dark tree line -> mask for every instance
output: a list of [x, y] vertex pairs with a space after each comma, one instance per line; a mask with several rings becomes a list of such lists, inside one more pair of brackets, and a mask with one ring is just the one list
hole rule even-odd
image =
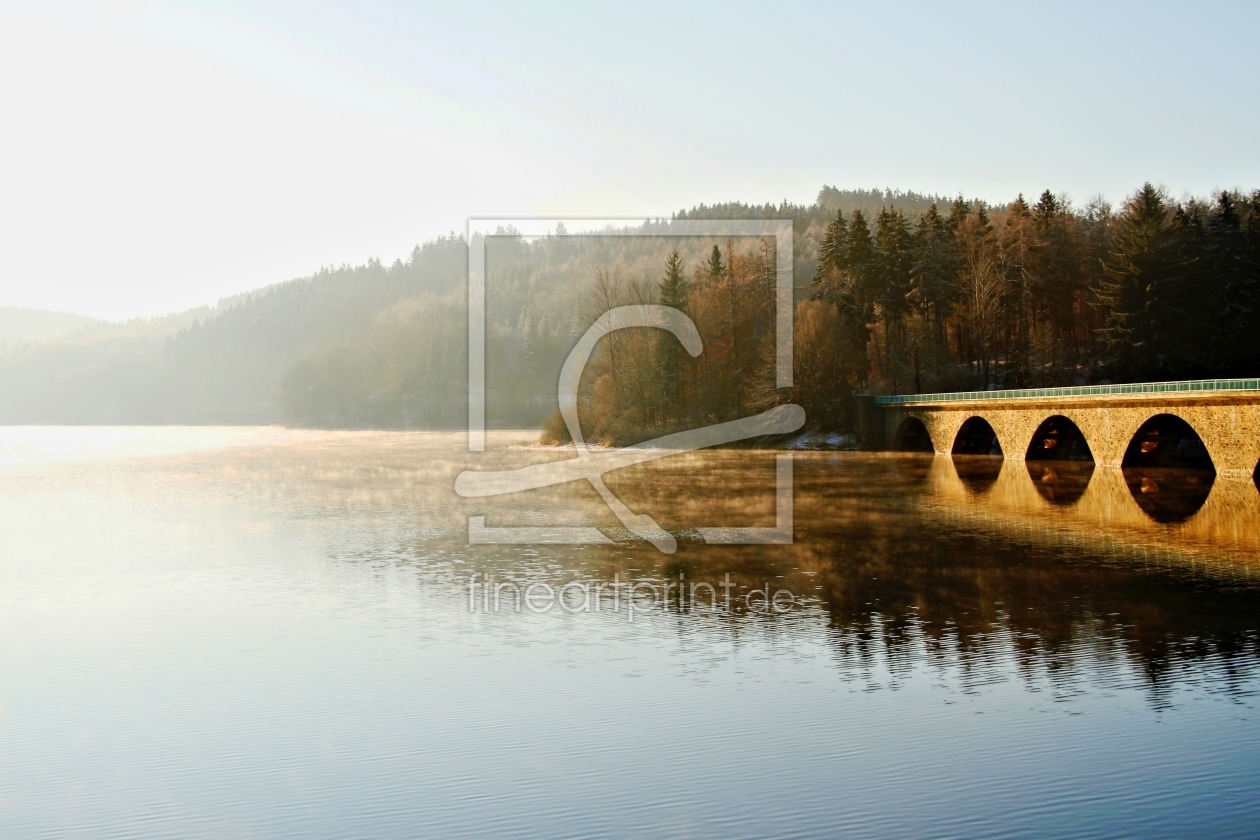
[[[688, 278], [676, 252], [669, 255], [657, 288], [610, 296], [605, 282], [595, 307], [649, 299], [685, 310], [697, 324], [707, 345], [699, 360], [684, 358], [672, 338], [621, 336], [603, 349], [588, 387], [583, 426], [608, 443], [622, 443], [681, 427], [729, 419], [789, 399], [804, 406], [814, 427], [843, 430], [852, 423], [852, 395], [1056, 386], [1093, 383], [1260, 375], [1260, 193], [1219, 192], [1211, 201], [1174, 201], [1147, 183], [1115, 212], [1101, 199], [1079, 209], [1047, 190], [1031, 205], [1021, 196], [1003, 208], [959, 199], [944, 207], [932, 201], [918, 214], [887, 205], [870, 214], [859, 207], [833, 214], [811, 242], [815, 224], [805, 225], [797, 244], [806, 251], [817, 242], [811, 294], [795, 308], [795, 386], [782, 392], [773, 388], [772, 329], [773, 255], [766, 242], [754, 250], [714, 247]], [[809, 256], [797, 252], [796, 269]]]
[[959, 200], [943, 211], [934, 204], [912, 220], [899, 209], [881, 209], [872, 220], [863, 211], [836, 215], [822, 235], [814, 281], [816, 299], [830, 307], [836, 323], [834, 352], [845, 358], [845, 378], [849, 387], [887, 392], [1033, 387], [1094, 382], [1256, 375], [1260, 366], [1260, 194], [1219, 193], [1212, 202], [1172, 200], [1147, 183], [1116, 212], [1098, 200], [1077, 211], [1048, 190], [1031, 206], [1021, 197], [994, 213]]

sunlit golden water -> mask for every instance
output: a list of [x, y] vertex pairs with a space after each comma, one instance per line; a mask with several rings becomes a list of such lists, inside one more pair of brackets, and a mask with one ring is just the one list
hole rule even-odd
[[[1215, 481], [1193, 512], [1171, 500], [1152, 516], [1138, 477], [1101, 469], [893, 454], [796, 452], [793, 545], [707, 547], [695, 527], [775, 524], [774, 453], [731, 450], [685, 454], [608, 475], [612, 491], [680, 536], [676, 555], [630, 540], [590, 486], [573, 484], [493, 499], [461, 500], [451, 489], [459, 470], [572, 457], [572, 452], [530, 447], [527, 433], [492, 434], [490, 453], [470, 457], [460, 433], [301, 432], [277, 429], [0, 429], [0, 835], [101, 837], [744, 836], [1253, 836], [1260, 810], [1258, 506], [1255, 484]], [[730, 603], [674, 598], [629, 619], [625, 611], [469, 609], [470, 579], [504, 582], [724, 581], [736, 584]], [[621, 541], [605, 546], [468, 546], [467, 516], [484, 515], [490, 525], [596, 525]], [[742, 595], [765, 588], [793, 592], [794, 608], [781, 613], [751, 610]], [[1147, 476], [1167, 498], [1178, 491], [1177, 477]]]

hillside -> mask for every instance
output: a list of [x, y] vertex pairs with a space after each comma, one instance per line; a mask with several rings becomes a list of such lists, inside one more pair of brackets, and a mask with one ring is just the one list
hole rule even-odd
[[0, 347], [25, 341], [35, 341], [67, 337], [74, 332], [94, 327], [106, 326], [106, 322], [84, 316], [61, 312], [12, 306], [0, 306]]
[[429, 294], [450, 294], [461, 287], [465, 271], [465, 249], [461, 238], [448, 236], [415, 248], [409, 260], [386, 267], [374, 260], [355, 268], [326, 269], [310, 277], [282, 283], [224, 302], [223, 306], [121, 325], [67, 338], [13, 346], [0, 353], [0, 423], [75, 424], [237, 424], [280, 422], [280, 381], [285, 372], [303, 358], [327, 346], [347, 342], [367, 328], [377, 314], [403, 298]]
[[[822, 189], [814, 205], [725, 203], [679, 211], [672, 219], [789, 218], [793, 220], [797, 387], [789, 397], [807, 408], [814, 424], [845, 428], [850, 394], [1257, 375], [1260, 365], [1260, 192], [1175, 201], [1147, 184], [1116, 211], [1101, 201], [1074, 208], [1046, 190], [1033, 205], [1020, 196], [1005, 206], [898, 191]], [[83, 424], [269, 424], [361, 428], [452, 428], [464, 424], [466, 399], [466, 242], [454, 234], [417, 246], [407, 260], [330, 269], [174, 315], [113, 325], [22, 314], [23, 329], [59, 331], [0, 347], [0, 423]], [[668, 236], [670, 219], [633, 227], [634, 236], [555, 235], [526, 239], [507, 229], [487, 241], [486, 369], [488, 422], [493, 426], [539, 426], [555, 411], [557, 371], [575, 340], [601, 311], [624, 303], [663, 302], [689, 312], [706, 343], [703, 359], [682, 365], [668, 341], [626, 337], [604, 343], [582, 384], [584, 404], [602, 412], [590, 420], [610, 440], [633, 439], [645, 432], [728, 417], [787, 396], [767, 386], [773, 257], [762, 240]]]

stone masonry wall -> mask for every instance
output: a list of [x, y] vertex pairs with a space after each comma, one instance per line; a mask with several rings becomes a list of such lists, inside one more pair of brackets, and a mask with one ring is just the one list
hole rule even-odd
[[1251, 475], [1260, 460], [1260, 395], [1249, 394], [1244, 396], [1196, 397], [1165, 396], [1158, 398], [1077, 397], [1055, 401], [1019, 400], [900, 406], [886, 410], [887, 440], [891, 442], [904, 419], [914, 416], [925, 424], [937, 454], [950, 454], [960, 427], [969, 417], [983, 417], [993, 428], [1006, 459], [1022, 461], [1037, 429], [1048, 418], [1059, 414], [1069, 419], [1081, 429], [1098, 466], [1120, 466], [1129, 443], [1143, 423], [1157, 414], [1173, 414], [1188, 423], [1202, 439], [1219, 475]]

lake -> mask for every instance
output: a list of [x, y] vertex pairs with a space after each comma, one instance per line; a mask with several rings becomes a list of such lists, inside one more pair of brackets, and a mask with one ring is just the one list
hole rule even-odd
[[[679, 536], [674, 555], [629, 536], [590, 485], [576, 483], [485, 499], [462, 499], [452, 490], [459, 471], [571, 458], [573, 453], [529, 446], [533, 433], [492, 433], [486, 454], [468, 455], [463, 433], [298, 431], [273, 428], [0, 428], [0, 835], [7, 837], [689, 837], [1255, 837], [1260, 820], [1260, 495], [1251, 481], [1165, 478], [978, 458], [855, 452], [794, 452], [793, 544], [706, 546], [695, 528], [775, 526], [776, 452], [728, 450], [689, 453], [607, 474], [608, 489]], [[613, 541], [594, 545], [469, 545], [469, 516], [495, 527], [597, 526]]]

